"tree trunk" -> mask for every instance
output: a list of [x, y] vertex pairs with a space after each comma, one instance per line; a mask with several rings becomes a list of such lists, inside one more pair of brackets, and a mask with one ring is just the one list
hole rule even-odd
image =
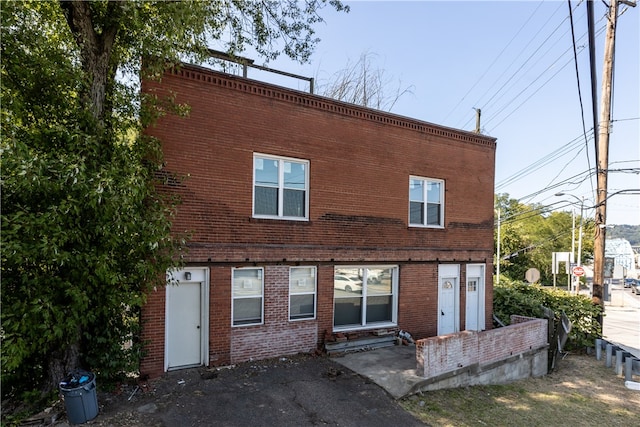
[[[86, 75], [88, 85], [86, 91], [81, 98], [100, 127], [104, 127], [107, 110], [105, 104], [108, 80], [111, 75], [111, 57], [118, 30], [119, 17], [122, 12], [122, 5], [115, 1], [109, 2], [106, 14], [98, 26], [95, 21], [100, 18], [93, 15], [91, 2], [72, 0], [73, 1], [63, 0], [60, 4], [70, 29], [80, 49], [82, 67]], [[102, 26], [102, 31], [98, 34], [94, 28]]]
[[76, 342], [63, 349], [60, 349], [53, 354], [49, 362], [48, 371], [48, 380], [44, 386], [43, 392], [48, 393], [56, 389], [57, 389], [59, 382], [63, 380], [69, 373], [76, 369], [80, 368], [79, 363], [79, 344]]

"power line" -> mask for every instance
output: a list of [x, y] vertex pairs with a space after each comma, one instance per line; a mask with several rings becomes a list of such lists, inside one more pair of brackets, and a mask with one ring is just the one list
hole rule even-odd
[[[485, 103], [479, 100], [473, 105], [479, 105], [485, 111], [492, 112], [492, 106], [502, 99], [517, 83], [523, 79], [523, 75], [532, 70], [532, 66], [523, 71], [526, 65], [533, 60], [533, 59], [548, 42], [553, 42], [552, 37], [562, 26], [569, 18], [565, 17], [563, 20], [529, 57], [525, 61], [489, 99]], [[563, 52], [542, 72], [530, 83], [515, 96], [511, 97], [509, 101], [505, 102], [497, 111], [489, 115], [485, 122], [485, 124], [498, 119], [500, 115], [529, 89], [548, 72], [554, 69], [555, 66], [567, 53], [572, 51], [573, 47], [569, 47]], [[564, 68], [572, 61], [569, 61], [557, 71], [550, 78], [545, 81], [532, 93], [515, 108], [509, 110], [507, 115], [501, 118], [499, 122], [493, 126], [494, 129], [501, 124], [509, 117], [525, 104], [538, 92], [545, 86]], [[538, 56], [542, 57], [546, 56], [555, 45], [553, 43], [548, 49]], [[607, 25], [603, 24], [597, 31], [598, 35], [605, 31]], [[468, 117], [466, 122], [461, 128], [466, 128], [472, 119]], [[581, 41], [588, 37], [588, 33], [584, 33], [579, 40]], [[498, 83], [504, 74], [504, 72], [494, 83], [494, 85]], [[540, 63], [539, 58], [534, 65]], [[514, 80], [519, 74], [521, 75], [518, 79]], [[599, 22], [605, 20], [603, 16]], [[558, 9], [553, 13], [557, 13]], [[487, 94], [485, 93], [481, 98]]]
[[[546, 72], [555, 68], [556, 62], [554, 62], [542, 73], [538, 76], [506, 103], [488, 118], [485, 124], [490, 122], [495, 119], [513, 103], [519, 98], [539, 80], [543, 77]], [[492, 130], [501, 124], [531, 99], [537, 93], [559, 74], [566, 66], [570, 64], [571, 60], [569, 60], [563, 65], [552, 75], [533, 91], [530, 95], [514, 108], [509, 110], [508, 114], [501, 119], [491, 130]]]
[[[591, 177], [596, 173], [592, 170], [585, 170], [561, 182], [548, 186], [547, 186], [528, 195], [521, 197], [519, 201], [529, 200], [536, 196], [562, 187], [568, 184], [578, 186]], [[581, 178], [581, 181], [568, 181], [575, 178]]]
[[532, 244], [524, 248], [518, 249], [517, 251], [513, 252], [506, 256], [500, 258], [503, 260], [512, 258], [517, 256], [519, 253], [538, 248], [545, 245], [549, 243], [557, 240], [566, 235], [568, 235], [571, 230], [567, 231], [563, 231], [541, 242], [536, 244]]
[[[483, 102], [481, 100], [487, 93], [483, 94], [481, 98], [473, 105], [481, 105], [483, 110], [491, 111], [493, 106], [499, 101], [507, 95], [508, 91], [512, 89], [518, 82], [522, 80], [524, 75], [532, 70], [532, 68], [541, 62], [539, 59], [530, 67], [525, 70], [525, 66], [532, 62], [537, 55], [540, 58], [546, 56], [557, 43], [552, 38], [563, 26], [564, 22], [568, 20], [566, 16], [533, 52], [505, 82], [501, 84], [501, 88], [497, 91], [487, 100]], [[489, 120], [494, 120], [503, 111], [508, 107], [538, 80], [546, 73], [551, 70], [554, 66], [570, 49], [567, 49], [549, 66], [530, 84], [517, 95], [506, 102], [498, 112], [490, 116]], [[541, 49], [546, 45], [549, 46], [547, 50], [541, 53]], [[534, 92], [534, 94], [547, 84], [547, 81]], [[498, 83], [504, 74], [504, 72], [494, 83], [494, 85]], [[530, 96], [517, 107], [520, 107], [530, 99]], [[535, 36], [528, 42], [527, 47], [534, 40]], [[560, 6], [554, 12], [555, 15], [560, 10]], [[467, 126], [469, 122], [468, 119], [463, 128]], [[500, 124], [507, 118], [503, 118], [498, 125]], [[515, 111], [510, 111], [508, 117]], [[506, 68], [507, 71], [511, 65]], [[536, 36], [540, 33], [539, 31]]]
[[[586, 129], [584, 109], [581, 90], [576, 46], [575, 38], [575, 34], [572, 10], [571, 9], [571, 0], [568, 0], [569, 10], [570, 15], [571, 19], [571, 27], [574, 58], [576, 77], [577, 87], [581, 114], [581, 118], [584, 137], [585, 143], [587, 162], [589, 169], [591, 169], [591, 164], [589, 156], [588, 141], [587, 133]], [[594, 190], [593, 185], [593, 181], [591, 181], [592, 193]]]
[[[527, 19], [524, 23], [487, 68], [484, 72], [445, 117], [441, 122], [445, 122], [449, 117], [460, 105], [466, 98], [477, 86], [479, 82], [483, 79], [505, 52], [510, 45], [516, 40], [518, 36], [524, 29], [541, 7], [544, 2], [540, 2], [536, 8]], [[521, 49], [519, 54], [512, 62], [494, 82], [480, 98], [484, 97], [497, 83], [517, 59], [526, 49]], [[533, 41], [532, 37], [529, 43]]]
[[[485, 121], [489, 122], [497, 118], [502, 112], [519, 98], [526, 90], [530, 88], [549, 71], [553, 70], [558, 62], [564, 57], [566, 53], [571, 51], [573, 48], [568, 48], [563, 52], [541, 73], [516, 95], [507, 102], [496, 112]], [[546, 80], [532, 93], [515, 108], [513, 109], [494, 126], [494, 128], [501, 124], [527, 102], [538, 92], [544, 87], [567, 66], [571, 63], [572, 59], [569, 59], [551, 76]], [[491, 111], [492, 104], [482, 106], [483, 109]], [[604, 32], [605, 28], [603, 25], [598, 31], [598, 35]], [[503, 93], [494, 103], [501, 99], [504, 95]]]
[[582, 145], [581, 142], [582, 135], [580, 135], [568, 143], [560, 147], [510, 176], [497, 183], [495, 187], [497, 191], [537, 171], [542, 167], [566, 155], [570, 152], [578, 148]]
[[[538, 48], [534, 50], [532, 54], [517, 68], [505, 82], [501, 84], [499, 89], [493, 93], [489, 100], [483, 103], [481, 100], [499, 83], [510, 68], [517, 62], [521, 55], [527, 51], [529, 46], [533, 43], [537, 36], [541, 33], [543, 29], [550, 21], [552, 16], [560, 9], [558, 7], [551, 15], [551, 16], [539, 30], [534, 35], [520, 51], [515, 57], [513, 61], [506, 67], [504, 71], [485, 92], [476, 102], [474, 105], [478, 105], [483, 104], [489, 107], [491, 106], [490, 102], [500, 93], [506, 93], [507, 86], [518, 74], [535, 55], [557, 30], [559, 26], [555, 28], [552, 32]], [[461, 127], [464, 128], [468, 125], [468, 121]], [[505, 95], [501, 95], [499, 99]]]

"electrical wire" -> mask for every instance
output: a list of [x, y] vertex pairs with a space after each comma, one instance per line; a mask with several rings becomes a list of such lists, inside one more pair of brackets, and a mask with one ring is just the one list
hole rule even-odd
[[[566, 170], [573, 160], [575, 160], [578, 156], [585, 148], [586, 147], [582, 147], [571, 159], [569, 162], [565, 163], [564, 167], [560, 169], [556, 175], [549, 182], [546, 187], [549, 188], [560, 175]], [[590, 164], [588, 170], [591, 170]]]
[[[487, 101], [482, 101], [486, 93], [473, 105], [481, 105], [482, 110], [491, 111], [493, 105], [499, 101], [518, 83], [524, 78], [523, 76], [529, 74], [534, 66], [540, 63], [542, 58], [549, 54], [550, 50], [557, 45], [557, 41], [553, 40], [553, 36], [562, 29], [565, 21], [569, 18], [565, 17], [517, 69], [511, 75], [501, 86], [499, 90], [494, 92], [492, 96]], [[552, 65], [547, 68], [542, 74], [546, 73], [557, 62], [570, 50], [567, 50], [561, 54], [560, 58], [557, 58]], [[502, 109], [503, 110], [516, 100], [511, 98], [511, 101], [505, 103]], [[536, 56], [540, 57], [528, 68], [524, 69], [528, 64], [532, 63]], [[503, 73], [494, 83], [491, 88], [502, 79]], [[526, 46], [530, 44], [540, 32], [540, 30], [529, 42]], [[552, 14], [557, 14], [561, 7], [560, 5]], [[545, 45], [549, 46], [546, 51], [540, 52]], [[536, 80], [540, 79], [543, 75], [539, 75]], [[508, 70], [512, 64], [505, 69]], [[524, 48], [521, 52], [527, 51]], [[565, 33], [558, 35], [561, 37]], [[467, 126], [469, 121], [463, 126]], [[549, 23], [550, 19], [544, 24]]]
[[[561, 200], [556, 202], [545, 205], [526, 205], [520, 204], [520, 206], [526, 206], [530, 209], [523, 211], [514, 213], [507, 216], [501, 218], [500, 224], [505, 224], [526, 219], [544, 214], [554, 210], [557, 208], [552, 208], [552, 206], [566, 202]], [[527, 215], [523, 218], [518, 218], [524, 215]]]
[[[525, 104], [532, 99], [534, 95], [540, 91], [544, 87], [565, 68], [571, 63], [571, 59], [563, 64], [561, 67], [557, 68], [557, 71], [553, 74], [532, 92], [530, 95], [514, 108], [510, 109], [507, 115], [502, 117], [500, 121], [490, 129], [489, 133], [491, 133], [494, 129], [505, 121]], [[555, 69], [556, 62], [554, 62], [542, 73], [539, 75], [499, 109], [485, 121], [485, 125], [491, 122], [495, 119], [513, 103], [519, 98], [539, 80], [543, 77], [546, 72]]]
[[[473, 105], [480, 105], [483, 111], [492, 111], [492, 107], [499, 101], [518, 83], [524, 78], [521, 76], [516, 79], [520, 71], [524, 69], [525, 65], [532, 61], [536, 54], [541, 51], [542, 47], [549, 42], [557, 43], [552, 40], [552, 36], [556, 33], [569, 18], [565, 17], [563, 20], [531, 55], [527, 59], [509, 78], [502, 86], [501, 89], [495, 92], [490, 99], [485, 102], [478, 101]], [[498, 119], [500, 114], [508, 108], [529, 89], [532, 87], [535, 82], [540, 80], [544, 74], [555, 68], [555, 66], [565, 55], [573, 50], [572, 46], [557, 57], [542, 73], [515, 96], [505, 103], [500, 108], [485, 119], [485, 124]], [[487, 132], [490, 133], [501, 124], [518, 109], [528, 102], [536, 93], [549, 83], [558, 73], [557, 71], [552, 77], [548, 79], [514, 109], [509, 110], [507, 116], [500, 118], [500, 121]], [[546, 56], [554, 45], [542, 53], [536, 63], [520, 74], [525, 75], [532, 71], [533, 66], [541, 62], [542, 57]], [[598, 30], [598, 36], [606, 30], [606, 22]], [[466, 123], [462, 127], [464, 128], [468, 126], [472, 119], [468, 118]], [[587, 38], [587, 32], [579, 40], [581, 41]], [[599, 22], [607, 19], [603, 16]], [[495, 85], [500, 79], [497, 79], [494, 84]], [[563, 67], [567, 66], [569, 61]], [[510, 82], [512, 85], [507, 86]]]
[[[572, 39], [574, 58], [576, 78], [577, 87], [580, 107], [581, 117], [583, 132], [585, 143], [587, 162], [589, 169], [591, 169], [591, 162], [589, 156], [589, 147], [586, 127], [585, 120], [585, 115], [580, 83], [579, 69], [577, 57], [577, 53], [575, 37], [575, 31], [572, 12], [571, 7], [571, 0], [568, 0], [569, 9], [571, 26]], [[593, 181], [591, 181], [592, 192], [594, 192]]]
[[578, 136], [566, 144], [560, 147], [529, 165], [497, 183], [496, 183], [495, 187], [497, 191], [539, 170], [540, 168], [561, 158], [568, 154], [568, 153], [581, 147], [582, 143], [581, 144], [582, 135]]
[[580, 81], [578, 61], [577, 58], [577, 50], [575, 34], [575, 30], [573, 18], [573, 14], [571, 6], [571, 0], [568, 0], [570, 18], [571, 32], [572, 36], [573, 52], [577, 87], [580, 107], [582, 121], [583, 133], [586, 141], [586, 127], [584, 113], [584, 107], [582, 97]]
[[[545, 73], [554, 69], [556, 65], [572, 48], [568, 48], [563, 52], [539, 75], [534, 79], [523, 89], [519, 92], [495, 112], [485, 120], [485, 124], [489, 123], [497, 118], [500, 114], [525, 93], [527, 89], [531, 88], [535, 83], [543, 77]], [[513, 109], [495, 125], [488, 133], [501, 124], [516, 111], [530, 100], [538, 92], [544, 87], [567, 66], [573, 61], [569, 59], [550, 77], [546, 80], [515, 108]], [[482, 107], [485, 111], [487, 110], [491, 111], [491, 107], [493, 104], [483, 105]], [[606, 26], [602, 26], [598, 31], [597, 35], [601, 34], [606, 30]], [[494, 104], [504, 96], [504, 94], [494, 101]], [[514, 82], [514, 84], [522, 80], [522, 76], [518, 81]]]
[[[441, 122], [445, 122], [451, 115], [470, 94], [488, 73], [505, 52], [509, 46], [513, 43], [538, 11], [544, 2], [540, 2], [534, 11], [530, 15], [516, 33], [477, 80], [473, 84], [453, 108], [447, 114]], [[517, 59], [526, 49], [521, 49], [519, 55], [515, 57], [511, 64], [505, 68], [503, 72], [486, 91], [480, 98], [484, 97], [497, 83]], [[534, 37], [528, 42], [531, 43], [535, 37]]]
[[569, 231], [563, 231], [539, 243], [530, 245], [524, 248], [519, 249], [515, 252], [511, 252], [508, 256], [501, 257], [501, 260], [506, 260], [515, 257], [520, 253], [543, 246], [549, 243], [557, 240], [569, 234]]
[[[499, 84], [505, 74], [518, 60], [522, 54], [528, 50], [529, 45], [531, 45], [537, 37], [543, 30], [560, 8], [559, 6], [551, 15], [551, 16], [527, 43], [514, 58], [512, 62], [506, 67], [504, 71], [485, 92], [474, 105], [484, 104], [488, 109], [492, 104], [489, 103], [500, 93], [506, 93], [506, 89], [508, 85], [528, 63], [557, 30], [561, 26], [557, 26], [552, 32], [538, 48], [534, 49], [533, 53], [518, 67], [504, 83], [500, 84], [500, 88], [496, 91], [495, 90], [487, 102], [480, 102], [488, 93], [492, 91], [495, 86]], [[468, 120], [461, 128], [465, 128], [469, 123]], [[500, 95], [499, 99], [504, 95]]]
[[[519, 201], [524, 203], [524, 202], [534, 198], [534, 197], [552, 190], [561, 188], [568, 184], [578, 186], [596, 174], [594, 170], [587, 170], [568, 178], [564, 182], [559, 182], [551, 186], [545, 187], [530, 194], [520, 198]], [[582, 179], [579, 181], [569, 181], [569, 179], [580, 178], [582, 175]]]

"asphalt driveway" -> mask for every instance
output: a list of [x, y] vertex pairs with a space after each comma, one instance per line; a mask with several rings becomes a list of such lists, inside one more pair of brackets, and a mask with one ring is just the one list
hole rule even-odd
[[423, 426], [423, 424], [401, 408], [390, 394], [370, 380], [357, 374], [327, 357], [301, 355], [246, 363], [228, 368], [199, 368], [170, 372], [163, 377], [145, 384], [124, 386], [118, 394], [98, 392], [98, 401], [100, 409], [98, 416], [85, 425], [134, 426], [315, 426], [319, 425], [379, 427], [395, 426]]

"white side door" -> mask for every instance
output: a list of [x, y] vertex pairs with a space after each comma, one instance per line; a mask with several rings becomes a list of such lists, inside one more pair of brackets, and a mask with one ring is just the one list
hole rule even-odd
[[466, 312], [465, 316], [466, 322], [466, 330], [477, 331], [478, 330], [478, 303], [479, 299], [478, 294], [478, 289], [479, 277], [467, 277], [466, 290]]
[[438, 297], [438, 335], [444, 335], [454, 333], [459, 331], [459, 265], [439, 265], [439, 272]]
[[466, 321], [465, 330], [480, 331], [485, 329], [484, 314], [484, 265], [466, 265], [467, 276], [466, 283], [466, 304], [465, 317]]
[[[207, 318], [208, 285], [206, 271], [202, 269], [188, 269], [186, 270], [171, 272], [178, 281], [168, 281], [166, 288], [165, 370], [171, 370], [202, 365], [206, 363], [205, 355], [209, 351], [206, 348], [208, 323]], [[184, 278], [188, 272], [189, 279]]]

